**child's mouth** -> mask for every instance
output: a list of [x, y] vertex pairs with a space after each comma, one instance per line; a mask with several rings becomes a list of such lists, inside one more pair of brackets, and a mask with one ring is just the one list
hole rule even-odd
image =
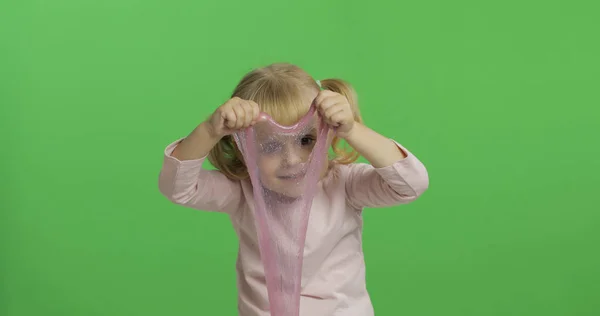
[[298, 173], [292, 174], [279, 176], [278, 178], [282, 179], [283, 180], [296, 180], [300, 179], [304, 176], [304, 172], [300, 172], [302, 173]]

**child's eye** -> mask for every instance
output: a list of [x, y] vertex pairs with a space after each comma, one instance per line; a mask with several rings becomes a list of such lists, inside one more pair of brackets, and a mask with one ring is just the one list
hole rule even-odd
[[315, 140], [313, 137], [309, 136], [305, 136], [301, 138], [300, 142], [302, 146], [308, 146], [312, 145]]

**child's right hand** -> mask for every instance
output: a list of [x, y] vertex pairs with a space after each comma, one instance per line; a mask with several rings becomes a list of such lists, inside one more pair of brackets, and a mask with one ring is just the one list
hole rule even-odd
[[255, 124], [258, 120], [260, 112], [258, 104], [253, 101], [244, 100], [237, 97], [234, 97], [219, 107], [211, 116], [207, 122], [213, 135], [218, 138], [231, 134], [238, 130], [243, 129]]

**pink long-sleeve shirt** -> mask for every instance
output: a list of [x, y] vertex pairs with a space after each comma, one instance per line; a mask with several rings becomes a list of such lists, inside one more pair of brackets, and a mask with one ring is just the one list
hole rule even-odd
[[[366, 287], [362, 243], [362, 208], [385, 207], [408, 203], [415, 200], [428, 188], [429, 180], [426, 168], [415, 156], [400, 144], [395, 143], [408, 156], [387, 167], [377, 169], [368, 164], [357, 163], [348, 165], [335, 164], [321, 181], [311, 208], [303, 260], [301, 300], [301, 316], [373, 316], [374, 312]], [[217, 170], [202, 169], [205, 158], [194, 160], [182, 161], [170, 156], [179, 141], [175, 141], [165, 149], [163, 166], [159, 178], [159, 188], [162, 194], [174, 203], [200, 210], [228, 213], [240, 241], [237, 262], [238, 308], [240, 316], [269, 316], [269, 307], [264, 272], [259, 252], [257, 234], [253, 214], [253, 191], [249, 180], [235, 181], [229, 179]]]

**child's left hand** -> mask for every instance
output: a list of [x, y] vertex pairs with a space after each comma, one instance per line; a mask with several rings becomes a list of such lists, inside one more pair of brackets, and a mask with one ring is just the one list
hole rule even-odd
[[317, 110], [319, 111], [327, 124], [336, 129], [337, 137], [345, 138], [349, 135], [353, 128], [355, 123], [354, 114], [346, 97], [338, 93], [328, 90], [320, 91], [315, 101]]

